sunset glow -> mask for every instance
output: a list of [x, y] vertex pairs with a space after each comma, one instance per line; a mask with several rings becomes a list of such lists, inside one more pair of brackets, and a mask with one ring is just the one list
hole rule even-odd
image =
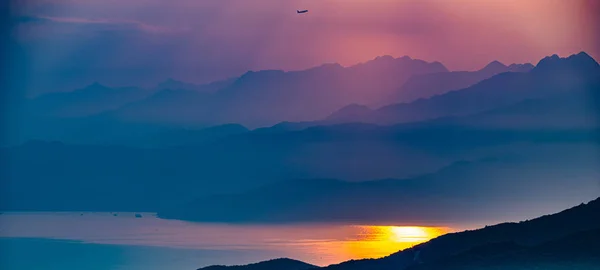
[[351, 236], [349, 241], [342, 241], [325, 244], [336, 251], [331, 252], [335, 254], [332, 262], [336, 259], [349, 258], [361, 259], [382, 257], [401, 250], [406, 249], [452, 231], [451, 229], [442, 227], [406, 226], [356, 226], [359, 232]]
[[83, 0], [9, 0], [1, 11], [5, 22], [4, 61], [7, 81], [3, 83], [0, 149], [0, 245], [2, 270], [75, 269], [319, 270], [510, 269], [561, 269], [600, 270], [597, 251], [600, 240], [600, 223], [589, 219], [600, 212], [600, 35], [600, 0]]
[[[596, 1], [582, 0], [572, 1], [538, 0], [519, 1], [499, 0], [480, 1], [472, 0], [444, 1], [427, 0], [329, 1], [281, 1], [267, 0], [247, 1], [237, 0], [231, 1], [209, 0], [201, 1], [179, 0], [162, 2], [150, 0], [128, 1], [30, 1], [19, 9], [19, 16], [44, 19], [31, 23], [21, 23], [16, 34], [30, 49], [31, 57], [36, 59], [34, 83], [45, 87], [32, 87], [32, 91], [44, 91], [50, 82], [62, 87], [55, 79], [60, 70], [76, 67], [90, 73], [67, 85], [73, 88], [97, 79], [112, 84], [155, 83], [170, 76], [193, 82], [207, 82], [239, 75], [249, 70], [272, 69], [298, 70], [333, 62], [348, 66], [367, 61], [382, 55], [405, 56], [431, 61], [439, 61], [452, 70], [477, 70], [494, 60], [506, 63], [534, 62], [545, 56], [557, 53], [563, 57], [583, 50], [598, 58]], [[82, 47], [103, 44], [91, 54], [76, 54]], [[48, 43], [65, 49], [59, 53], [54, 52], [49, 56]], [[84, 63], [93, 63], [113, 72], [99, 72]], [[306, 16], [296, 16], [295, 10], [301, 8], [311, 10]]]
[[425, 241], [438, 236], [440, 231], [437, 229], [425, 227], [391, 227], [392, 239], [398, 242], [418, 242]]

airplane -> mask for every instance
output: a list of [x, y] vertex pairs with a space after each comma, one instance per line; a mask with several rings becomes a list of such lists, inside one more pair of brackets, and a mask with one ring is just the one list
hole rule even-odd
[[299, 14], [306, 13], [309, 11], [307, 10], [297, 10], [298, 15]]

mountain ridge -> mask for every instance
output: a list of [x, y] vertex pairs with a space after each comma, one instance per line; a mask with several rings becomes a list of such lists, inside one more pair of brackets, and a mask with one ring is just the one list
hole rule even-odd
[[[457, 116], [481, 112], [487, 110], [509, 105], [530, 98], [537, 98], [549, 95], [570, 92], [593, 90], [598, 83], [600, 75], [600, 69], [597, 62], [587, 54], [582, 53], [564, 58], [552, 57], [542, 59], [539, 64], [529, 72], [504, 72], [483, 80], [467, 88], [452, 91], [426, 98], [418, 99], [410, 103], [400, 103], [384, 106], [357, 117], [341, 115], [337, 113], [331, 114], [336, 117], [325, 118], [325, 122], [333, 123], [350, 122], [360, 122], [384, 124], [389, 124], [420, 121], [445, 116]], [[560, 72], [560, 76], [555, 76], [555, 72]]]

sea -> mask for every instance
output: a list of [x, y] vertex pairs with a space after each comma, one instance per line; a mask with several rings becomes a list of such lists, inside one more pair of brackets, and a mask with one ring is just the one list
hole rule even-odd
[[192, 270], [211, 265], [242, 265], [277, 258], [290, 258], [321, 266], [339, 263], [351, 259], [379, 258], [429, 240], [446, 233], [464, 229], [445, 226], [405, 226], [399, 225], [389, 226], [356, 224], [307, 223], [297, 224], [234, 224], [200, 223], [161, 219], [152, 213], [56, 212], [5, 212], [0, 215], [0, 269], [6, 270], [51, 269], [63, 270], [80, 269], [109, 269], [146, 270], [171, 269]]

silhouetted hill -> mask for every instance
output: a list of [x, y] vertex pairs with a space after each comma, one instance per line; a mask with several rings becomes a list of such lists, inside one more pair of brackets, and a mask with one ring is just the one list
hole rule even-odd
[[26, 104], [26, 110], [29, 114], [47, 117], [74, 117], [91, 115], [118, 108], [124, 105], [144, 98], [152, 94], [152, 91], [133, 87], [113, 88], [107, 87], [98, 83], [94, 83], [86, 87], [70, 92], [61, 92], [45, 94], [29, 100]]
[[567, 237], [572, 234], [600, 228], [600, 218], [597, 214], [600, 210], [600, 198], [587, 203], [577, 206], [555, 214], [543, 216], [532, 220], [516, 223], [504, 223], [472, 231], [444, 235], [428, 242], [389, 256], [384, 259], [390, 263], [394, 263], [400, 269], [414, 263], [415, 254], [419, 251], [419, 257], [422, 262], [432, 262], [467, 251], [476, 247], [492, 243], [513, 242], [519, 245], [532, 246], [540, 245], [546, 242]]
[[353, 104], [346, 106], [335, 112], [326, 119], [331, 119], [333, 120], [338, 119], [343, 117], [347, 117], [351, 119], [362, 116], [363, 115], [372, 113], [372, 109], [366, 106], [356, 104]]
[[[53, 144], [40, 143], [0, 148], [0, 157], [7, 166], [2, 170], [0, 198], [9, 202], [0, 205], [12, 209], [62, 210], [155, 211], [158, 206], [215, 194], [240, 193], [274, 182], [284, 182], [291, 179], [327, 178], [360, 181], [372, 179], [407, 178], [432, 172], [453, 162], [507, 154], [523, 156], [526, 162], [514, 167], [482, 167], [469, 178], [460, 172], [446, 179], [493, 179], [498, 182], [504, 178], [531, 184], [544, 178], [585, 182], [596, 173], [597, 152], [596, 136], [593, 130], [579, 129], [568, 130], [554, 129], [530, 130], [465, 128], [460, 126], [430, 123], [421, 125], [409, 124], [389, 127], [364, 124], [314, 127], [296, 131], [274, 132], [245, 132], [237, 126], [225, 126], [223, 136], [196, 145], [163, 149], [142, 149], [120, 146]], [[578, 193], [564, 193], [566, 197], [581, 196], [595, 189], [589, 188]], [[177, 139], [164, 141], [168, 145], [177, 144]], [[202, 140], [202, 136], [194, 137], [195, 130], [188, 138]], [[535, 181], [524, 181], [536, 175]], [[546, 185], [551, 189], [557, 185]]]
[[305, 263], [300, 261], [284, 258], [280, 258], [262, 262], [240, 266], [210, 266], [197, 269], [200, 270], [283, 270], [281, 269], [290, 270], [303, 270], [316, 268], [316, 266]]
[[330, 122], [361, 122], [387, 124], [420, 121], [442, 117], [468, 115], [511, 105], [527, 99], [535, 99], [567, 93], [583, 95], [597, 94], [600, 83], [600, 70], [596, 61], [583, 52], [566, 58], [560, 58], [556, 56], [544, 58], [534, 69], [527, 73], [515, 72], [501, 73], [467, 88], [453, 91], [426, 99], [420, 99], [410, 103], [403, 103], [386, 106], [359, 116], [341, 117], [338, 113], [336, 119], [326, 119]]
[[172, 78], [171, 78], [159, 83], [156, 88], [159, 90], [185, 90], [203, 92], [208, 92], [210, 93], [215, 92], [232, 84], [236, 79], [230, 79], [218, 81], [206, 84], [194, 84], [176, 80]]
[[[50, 93], [26, 101], [19, 112], [19, 123], [7, 128], [11, 133], [6, 144], [11, 145], [34, 139], [43, 140], [58, 140], [70, 143], [120, 143], [126, 140], [132, 140], [141, 136], [155, 136], [155, 132], [176, 128], [196, 128], [207, 127], [190, 120], [195, 112], [200, 113], [208, 113], [208, 111], [191, 110], [200, 102], [205, 102], [207, 97], [219, 89], [232, 83], [231, 79], [204, 85], [195, 85], [176, 81], [171, 79], [160, 84], [159, 88], [149, 89], [143, 89], [131, 87], [121, 88], [111, 88], [95, 83], [85, 88], [70, 92]], [[166, 111], [158, 111], [154, 109], [170, 103], [180, 104]], [[187, 114], [192, 116], [183, 117]]]
[[[568, 172], [554, 169], [533, 170], [528, 160], [510, 159], [488, 159], [475, 162], [458, 162], [432, 174], [406, 179], [393, 179], [358, 182], [349, 182], [330, 179], [309, 179], [279, 182], [243, 193], [205, 197], [190, 203], [159, 212], [159, 217], [199, 221], [224, 222], [279, 222], [316, 221], [390, 223], [409, 220], [419, 224], [455, 222], [469, 220], [483, 220], [494, 218], [491, 213], [500, 206], [515, 207], [520, 204], [523, 208], [531, 208], [531, 196], [537, 196], [535, 203], [550, 203], [558, 196], [569, 197], [564, 192], [564, 188], [573, 184], [572, 179], [565, 178], [565, 174], [581, 176], [576, 188], [580, 195], [587, 193], [587, 198], [600, 192], [600, 188], [595, 177], [577, 169]], [[478, 211], [465, 212], [464, 205], [474, 205], [478, 205]], [[555, 167], [546, 161], [536, 160], [550, 167]], [[569, 166], [563, 162], [560, 166]], [[511, 202], [504, 202], [509, 197]]]
[[303, 129], [314, 126], [316, 122], [291, 122], [285, 121], [274, 125], [270, 127], [258, 128], [251, 131], [254, 133], [283, 133], [287, 132], [303, 130]]
[[106, 112], [105, 114], [115, 119], [129, 122], [148, 123], [156, 123], [176, 125], [213, 125], [214, 122], [206, 121], [199, 119], [206, 119], [214, 107], [206, 105], [213, 101], [213, 94], [194, 90], [176, 89], [174, 90], [168, 89], [159, 91], [153, 95], [141, 100], [127, 104], [117, 110]]
[[248, 129], [241, 125], [235, 124], [225, 124], [227, 125], [222, 125], [198, 129], [172, 129], [158, 132], [154, 135], [144, 136], [140, 138], [134, 138], [129, 141], [121, 141], [120, 144], [133, 145], [145, 147], [162, 147], [191, 146], [195, 146], [211, 142], [231, 136], [236, 135], [243, 134], [249, 131]]
[[600, 122], [600, 91], [594, 92], [590, 91], [586, 94], [578, 93], [573, 94], [569, 93], [535, 99], [528, 99], [509, 106], [499, 108], [473, 115], [448, 120], [448, 122], [465, 126], [505, 128], [523, 128], [527, 129], [546, 128], [600, 128]]
[[512, 64], [508, 66], [508, 71], [513, 72], [527, 72], [533, 69], [535, 66], [529, 63], [524, 63], [526, 64]]
[[[579, 205], [557, 213], [515, 223], [503, 223], [478, 229], [443, 235], [429, 241], [379, 259], [373, 259], [353, 260], [316, 269], [345, 270], [426, 270], [449, 269], [453, 270], [498, 269], [577, 269], [589, 270], [596, 269], [600, 264], [600, 218], [600, 197], [587, 203]], [[256, 267], [261, 263], [247, 266], [254, 270], [269, 269]], [[236, 268], [240, 270], [250, 269], [243, 266]], [[512, 208], [505, 206], [504, 212]]]
[[168, 78], [168, 79], [164, 81], [159, 83], [156, 87], [162, 90], [163, 89], [169, 89], [176, 90], [174, 89], [185, 90], [195, 90], [199, 87], [197, 85], [176, 80], [172, 78]]
[[532, 246], [521, 245], [514, 242], [503, 242], [487, 244], [473, 248], [459, 254], [433, 262], [409, 267], [410, 270], [459, 269], [514, 269], [518, 270], [525, 269], [562, 269], [566, 270], [570, 269], [593, 270], [600, 268], [600, 228], [574, 233], [567, 236], [541, 244]]
[[591, 56], [584, 52], [580, 52], [580, 53], [568, 56], [569, 57], [561, 58], [557, 54], [543, 58], [532, 71], [542, 75], [545, 73], [554, 73], [555, 75], [562, 74], [562, 76], [580, 75], [576, 77], [583, 77], [590, 74], [595, 76], [599, 69], [600, 71], [600, 66]]

